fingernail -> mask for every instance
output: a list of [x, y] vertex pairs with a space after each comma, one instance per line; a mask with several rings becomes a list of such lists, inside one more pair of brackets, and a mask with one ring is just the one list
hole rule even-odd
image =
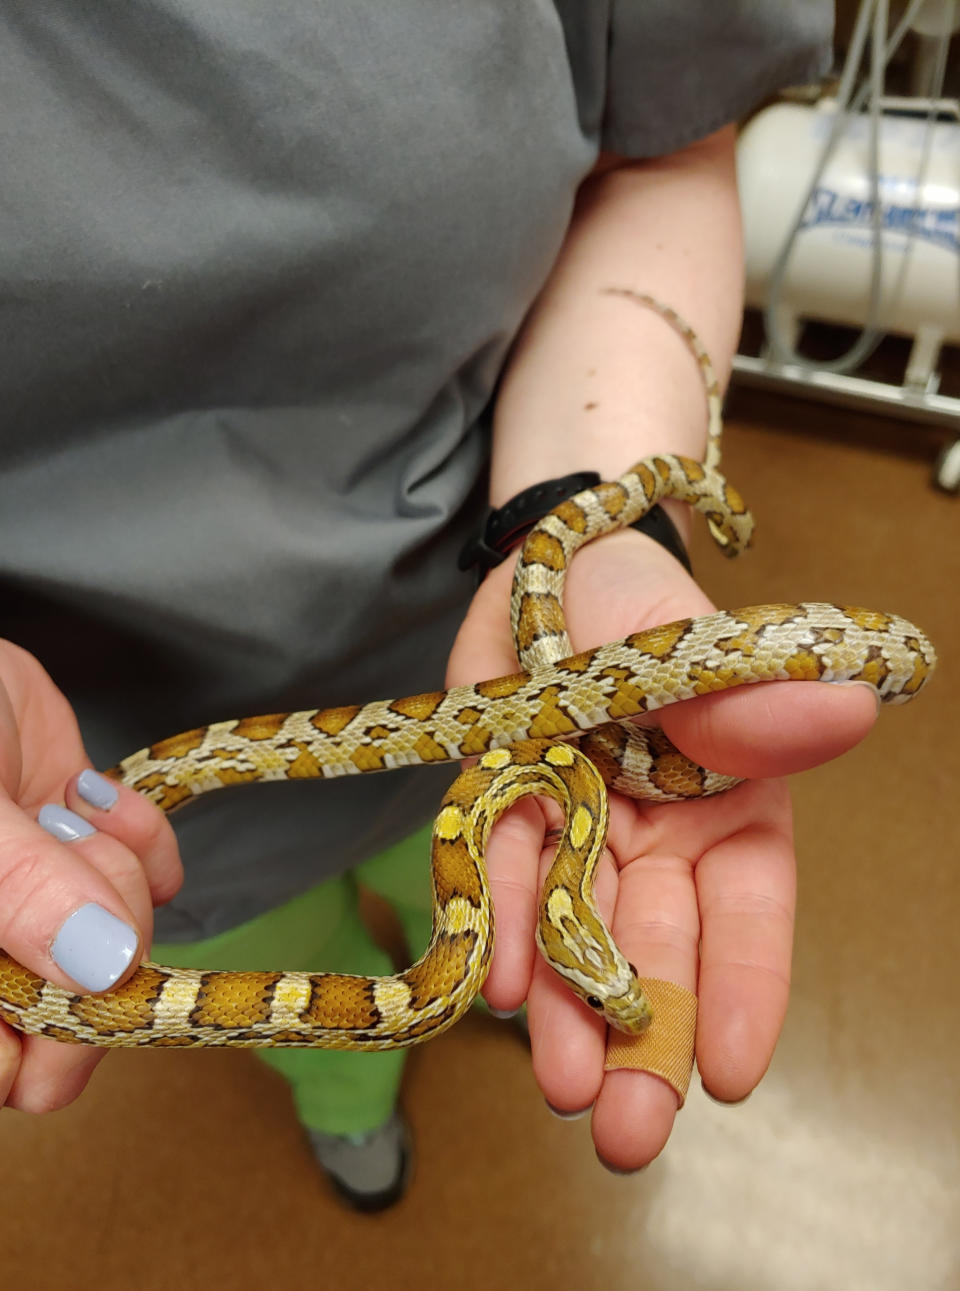
[[487, 1005], [489, 1014], [495, 1018], [505, 1020], [516, 1016], [520, 1009], [504, 1010], [496, 1009]]
[[869, 691], [874, 699], [878, 713], [882, 706], [882, 698], [875, 686], [868, 682], [856, 680], [840, 683], [844, 687], [861, 687]]
[[81, 798], [90, 805], [100, 810], [110, 810], [116, 803], [118, 799], [118, 789], [113, 782], [91, 769], [85, 769], [79, 776], [77, 782], [77, 790]]
[[639, 1174], [648, 1168], [649, 1162], [634, 1168], [623, 1168], [615, 1166], [608, 1162], [597, 1152], [597, 1160], [602, 1167], [611, 1174], [622, 1177]]
[[721, 1098], [711, 1092], [701, 1081], [701, 1087], [709, 1100], [718, 1105], [728, 1107], [734, 1107], [746, 1102], [750, 1097], [753, 1091], [749, 1091], [739, 1099], [727, 1099]]
[[96, 828], [82, 817], [65, 807], [54, 804], [45, 804], [38, 813], [38, 822], [43, 829], [60, 841], [68, 843], [97, 833]]
[[557, 1108], [545, 1100], [546, 1105], [551, 1114], [557, 1118], [566, 1121], [573, 1121], [578, 1120], [586, 1116], [592, 1109], [593, 1105], [592, 1103], [581, 1109], [573, 1111], [564, 1111]]
[[87, 991], [105, 991], [118, 980], [129, 966], [137, 950], [138, 937], [132, 928], [98, 904], [88, 903], [71, 914], [62, 925], [51, 947], [51, 957], [61, 970]]

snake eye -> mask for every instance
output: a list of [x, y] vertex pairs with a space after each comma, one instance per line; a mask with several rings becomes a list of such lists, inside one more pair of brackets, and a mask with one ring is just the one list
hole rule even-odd
[[586, 1002], [588, 1006], [598, 1011], [602, 1009], [602, 1001], [596, 996], [591, 995], [586, 997]]
[[638, 979], [639, 974], [636, 968], [632, 963], [628, 963], [628, 967], [634, 977]]

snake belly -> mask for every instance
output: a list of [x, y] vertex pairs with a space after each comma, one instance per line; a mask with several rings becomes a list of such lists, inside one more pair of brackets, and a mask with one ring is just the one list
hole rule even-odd
[[153, 1045], [305, 1046], [360, 1049], [397, 1048], [421, 1042], [452, 1025], [474, 999], [485, 977], [492, 947], [492, 917], [482, 858], [489, 830], [499, 814], [526, 792], [552, 796], [564, 806], [564, 839], [544, 891], [538, 938], [552, 965], [582, 997], [618, 1028], [637, 1033], [649, 1022], [649, 1006], [596, 909], [591, 884], [606, 832], [606, 799], [600, 776], [571, 742], [603, 723], [620, 722], [687, 699], [768, 680], [867, 681], [885, 704], [905, 703], [921, 691], [935, 663], [934, 650], [919, 628], [898, 616], [823, 602], [756, 606], [658, 626], [529, 672], [397, 700], [218, 722], [159, 742], [125, 759], [110, 773], [169, 812], [202, 793], [238, 784], [284, 778], [327, 778], [479, 756], [448, 792], [435, 825], [433, 849], [434, 931], [425, 955], [405, 973], [379, 979], [326, 974], [191, 971], [144, 963], [123, 986], [100, 996], [77, 996], [43, 980], [0, 951], [0, 1018], [20, 1031], [74, 1043], [119, 1047]]

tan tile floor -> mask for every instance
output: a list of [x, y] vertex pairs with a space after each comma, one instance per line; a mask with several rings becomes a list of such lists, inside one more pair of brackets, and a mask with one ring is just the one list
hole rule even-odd
[[281, 1085], [246, 1053], [117, 1054], [74, 1107], [40, 1121], [7, 1111], [0, 1119], [0, 1283], [13, 1291], [96, 1287], [98, 1291], [276, 1288], [569, 1287], [640, 1291], [942, 1291], [960, 1288], [960, 1045], [955, 962], [960, 910], [960, 504], [928, 488], [931, 442], [926, 432], [743, 394], [733, 401], [727, 468], [758, 514], [757, 547], [744, 561], [729, 565], [695, 544], [700, 577], [720, 605], [795, 598], [843, 600], [896, 610], [920, 622], [938, 645], [942, 660], [935, 686], [915, 706], [885, 715], [867, 743], [840, 761], [796, 780], [801, 879], [794, 994], [785, 1032], [767, 1080], [742, 1107], [717, 1107], [695, 1084], [666, 1153], [644, 1174], [620, 1180], [596, 1166], [586, 1122], [564, 1124], [549, 1116], [531, 1078], [524, 1045], [509, 1026], [475, 1017], [410, 1060], [405, 1101], [418, 1138], [418, 1168], [412, 1192], [394, 1211], [373, 1219], [345, 1213], [318, 1182]]

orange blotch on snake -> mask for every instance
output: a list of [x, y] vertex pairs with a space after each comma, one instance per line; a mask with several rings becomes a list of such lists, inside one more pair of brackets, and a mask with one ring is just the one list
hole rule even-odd
[[817, 656], [810, 651], [798, 650], [785, 661], [785, 670], [791, 680], [817, 680], [822, 674], [822, 665]]
[[655, 496], [658, 486], [656, 477], [647, 462], [641, 461], [632, 468], [632, 472], [640, 482], [643, 491], [649, 499]]
[[167, 972], [149, 965], [141, 965], [128, 981], [103, 996], [77, 996], [70, 1002], [69, 1011], [80, 1022], [100, 1032], [131, 1032], [149, 1028], [153, 1018], [155, 1005], [169, 976]]
[[222, 1029], [251, 1026], [266, 1021], [269, 1017], [276, 984], [284, 974], [278, 972], [240, 972], [204, 974], [189, 1021], [195, 1026]]
[[630, 670], [625, 668], [608, 668], [603, 670], [603, 677], [615, 681], [615, 689], [613, 694], [609, 696], [606, 702], [608, 715], [614, 720], [634, 716], [647, 710], [649, 699], [647, 693], [636, 681]]
[[588, 525], [587, 517], [583, 509], [571, 500], [563, 502], [554, 509], [553, 514], [569, 529], [573, 532], [579, 534], [586, 532]]
[[427, 763], [439, 762], [449, 759], [449, 754], [446, 748], [442, 745], [428, 732], [423, 732], [413, 746], [414, 752], [421, 761]]
[[516, 634], [516, 648], [521, 655], [538, 640], [546, 636], [563, 634], [566, 630], [565, 620], [562, 607], [558, 599], [551, 593], [534, 592], [524, 595], [521, 600], [519, 620]]
[[410, 1006], [418, 1012], [437, 999], [449, 997], [468, 975], [469, 962], [476, 945], [477, 937], [475, 932], [468, 930], [463, 932], [441, 934], [427, 956], [409, 969], [402, 976], [411, 992]]
[[465, 899], [475, 908], [479, 908], [482, 902], [484, 887], [476, 865], [469, 855], [466, 844], [461, 836], [451, 840], [435, 837], [433, 843], [435, 887], [439, 906], [444, 909], [452, 898], [459, 896]]
[[550, 686], [543, 689], [537, 697], [537, 711], [529, 723], [528, 734], [531, 739], [538, 739], [573, 733], [579, 729], [576, 724], [559, 704], [558, 698], [562, 688], [556, 686]]
[[311, 779], [321, 777], [322, 769], [315, 755], [303, 745], [296, 744], [300, 751], [295, 759], [289, 763], [286, 769], [286, 777], [292, 779]]
[[879, 653], [875, 651], [867, 660], [857, 675], [858, 679], [867, 682], [879, 690], [889, 674], [889, 668], [886, 662]]
[[381, 770], [385, 767], [384, 753], [372, 745], [365, 744], [353, 751], [349, 756], [349, 760], [357, 767], [360, 772], [367, 772]]
[[[214, 764], [213, 769], [214, 773], [223, 786], [227, 787], [256, 782], [262, 779], [262, 775], [259, 769], [255, 767], [242, 770], [238, 768]], [[219, 751], [213, 756], [230, 756]]]
[[151, 746], [149, 750], [149, 756], [156, 761], [182, 758], [200, 747], [207, 733], [207, 727], [200, 727], [166, 738]]
[[666, 658], [672, 653], [690, 628], [690, 620], [681, 620], [647, 629], [628, 638], [627, 643], [629, 647], [657, 659]]
[[273, 739], [279, 734], [289, 714], [284, 713], [261, 716], [249, 717], [238, 720], [232, 731], [233, 736], [253, 741]]
[[887, 614], [859, 607], [845, 607], [845, 612], [850, 619], [859, 626], [868, 630], [887, 631], [891, 624], [891, 619]]
[[552, 534], [540, 529], [535, 529], [524, 544], [522, 560], [524, 566], [538, 565], [557, 572], [566, 568], [567, 562], [563, 544]]
[[374, 986], [370, 979], [329, 974], [311, 975], [311, 994], [309, 1003], [299, 1018], [305, 1023], [330, 1028], [363, 1030], [374, 1027], [381, 1016], [374, 1002]]
[[[40, 1003], [42, 990], [46, 981], [14, 960], [0, 948], [0, 970], [4, 977], [4, 995], [7, 1001], [19, 1008], [34, 1008]], [[0, 1004], [0, 1016], [8, 1021], [12, 1019], [4, 1014]]]
[[608, 517], [614, 521], [622, 514], [628, 500], [627, 490], [621, 485], [615, 482], [601, 484], [594, 490], [597, 500]]
[[362, 706], [358, 705], [351, 705], [324, 709], [317, 712], [310, 718], [311, 724], [317, 729], [325, 734], [332, 736], [339, 735], [360, 711]]
[[517, 673], [506, 676], [477, 683], [473, 687], [474, 692], [483, 698], [494, 699], [505, 698], [515, 695], [526, 683], [529, 679], [525, 673]]
[[490, 745], [493, 735], [493, 730], [478, 723], [470, 728], [459, 743], [459, 754], [464, 757], [478, 756], [486, 752]]
[[136, 779], [131, 786], [148, 798], [165, 812], [170, 812], [194, 796], [190, 788], [184, 784], [167, 784], [165, 773], [157, 772]]
[[447, 693], [443, 691], [434, 691], [395, 700], [389, 706], [391, 710], [403, 716], [420, 721], [424, 721], [431, 717], [445, 698]]

